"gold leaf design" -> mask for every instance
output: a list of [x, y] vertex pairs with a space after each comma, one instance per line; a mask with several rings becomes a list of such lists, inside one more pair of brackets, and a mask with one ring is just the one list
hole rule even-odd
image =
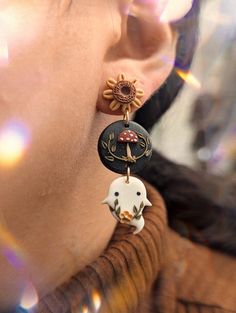
[[116, 209], [116, 213], [119, 217], [121, 210], [121, 208], [119, 206], [117, 210]]
[[113, 162], [114, 161], [114, 157], [112, 156], [105, 156], [105, 158], [109, 161]]
[[151, 150], [147, 150], [145, 154], [147, 157], [150, 156], [151, 152]]
[[145, 137], [142, 133], [136, 132], [139, 137], [145, 139]]
[[102, 141], [102, 147], [105, 149], [107, 149], [108, 146], [106, 142], [104, 141]]
[[114, 145], [111, 147], [111, 151], [114, 153], [116, 150], [116, 145]]
[[138, 210], [136, 206], [134, 204], [133, 211], [136, 215], [138, 212]]
[[114, 132], [110, 134], [109, 135], [109, 139], [112, 140], [113, 140], [115, 136]]
[[147, 147], [146, 146], [144, 142], [139, 142], [139, 145], [143, 148]]

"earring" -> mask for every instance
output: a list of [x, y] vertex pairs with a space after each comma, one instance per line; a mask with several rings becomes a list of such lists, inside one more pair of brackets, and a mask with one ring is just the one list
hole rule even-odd
[[110, 78], [106, 83], [108, 89], [103, 92], [103, 97], [111, 102], [109, 106], [112, 111], [120, 109], [123, 113], [123, 120], [119, 120], [106, 127], [101, 134], [98, 141], [98, 153], [103, 165], [112, 171], [123, 175], [112, 182], [109, 188], [108, 195], [102, 203], [107, 204], [112, 214], [119, 222], [131, 225], [136, 228], [134, 234], [139, 233], [143, 228], [145, 223], [142, 214], [144, 207], [152, 205], [147, 198], [146, 186], [137, 178], [130, 175], [139, 172], [151, 158], [152, 150], [152, 146], [148, 132], [140, 125], [130, 120], [129, 116], [132, 111], [133, 106], [139, 108], [142, 106], [141, 99], [144, 94], [143, 90], [136, 88], [137, 80], [128, 81], [124, 74], [120, 74], [117, 80]]

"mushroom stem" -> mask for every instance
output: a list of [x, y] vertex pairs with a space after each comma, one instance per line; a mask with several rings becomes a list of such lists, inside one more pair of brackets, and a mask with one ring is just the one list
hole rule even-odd
[[128, 158], [132, 158], [131, 151], [129, 144], [128, 142], [126, 148], [127, 152], [127, 156]]
[[127, 155], [127, 160], [130, 162], [135, 162], [135, 159], [132, 157], [131, 150], [128, 142], [126, 147]]

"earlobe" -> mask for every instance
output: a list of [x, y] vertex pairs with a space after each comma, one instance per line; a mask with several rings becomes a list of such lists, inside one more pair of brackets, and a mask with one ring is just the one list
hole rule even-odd
[[[139, 1], [134, 1], [130, 6], [128, 12], [124, 10], [120, 10], [121, 22], [113, 26], [120, 28], [120, 31], [117, 28], [116, 33], [120, 33], [120, 38], [116, 44], [108, 48], [107, 53], [104, 59], [103, 80], [101, 83], [101, 90], [98, 102], [98, 109], [104, 113], [113, 114], [122, 114], [122, 112], [117, 113], [113, 113], [113, 110], [109, 108], [109, 103], [103, 99], [104, 82], [110, 77], [117, 78], [117, 73], [126, 73], [130, 79], [137, 78], [137, 88], [144, 90], [144, 95], [141, 105], [162, 85], [172, 70], [175, 58], [177, 35], [169, 24], [161, 23], [155, 11], [148, 7], [144, 10], [144, 5]], [[132, 11], [132, 15], [127, 13]], [[138, 110], [138, 106], [133, 110]]]

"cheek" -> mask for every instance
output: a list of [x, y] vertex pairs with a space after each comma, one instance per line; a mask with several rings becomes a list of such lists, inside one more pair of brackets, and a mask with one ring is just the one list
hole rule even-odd
[[[89, 64], [82, 52], [77, 57], [76, 64], [72, 64], [73, 54], [69, 50], [67, 46], [67, 38], [63, 38], [59, 31], [63, 32], [54, 15], [45, 4], [50, 1], [41, 0], [27, 1], [0, 0], [0, 123], [3, 124], [9, 119], [22, 119], [28, 123], [31, 129], [36, 130], [54, 124], [58, 116], [60, 123], [71, 113], [71, 117], [74, 117], [73, 107], [74, 99], [69, 99], [68, 95], [76, 97], [76, 92], [84, 92], [89, 98], [91, 93], [87, 90], [86, 79], [84, 81], [79, 80], [79, 66], [80, 58], [84, 59], [84, 63]], [[83, 118], [83, 94], [82, 100], [76, 104], [80, 106], [80, 114], [82, 120]], [[82, 69], [86, 74], [86, 67]], [[83, 80], [83, 73], [81, 77]]]
[[[42, 34], [45, 27], [45, 9], [43, 10], [43, 6], [36, 6], [34, 1], [16, 1], [10, 0], [8, 1], [0, 0], [0, 118], [0, 122], [4, 122], [9, 117], [22, 113], [23, 103], [25, 107], [26, 100], [30, 101], [33, 96], [37, 95], [37, 91], [42, 83], [39, 70], [39, 52], [42, 48], [40, 43]], [[31, 3], [31, 6], [26, 2]]]
[[[24, 159], [14, 169], [14, 176], [22, 177], [20, 184], [24, 184], [23, 175], [39, 181], [41, 177], [45, 184], [53, 178], [52, 171], [64, 175], [66, 166], [72, 168], [71, 163], [75, 161], [85, 144], [95, 111], [95, 106], [99, 85], [102, 54], [98, 47], [90, 47], [87, 34], [81, 34], [76, 43], [74, 35], [70, 38], [68, 33], [63, 37], [64, 27], [52, 16], [46, 21], [47, 12], [34, 6], [35, 15], [29, 7], [6, 6], [6, 11], [0, 12], [5, 14], [1, 21], [4, 25], [5, 37], [5, 56], [8, 62], [2, 62], [0, 69], [0, 147], [1, 145], [1, 130], [13, 121], [27, 129], [28, 144]], [[97, 53], [95, 59], [91, 54], [94, 50]], [[79, 42], [81, 49], [73, 46]], [[59, 182], [61, 177], [57, 177], [53, 180]], [[0, 167], [0, 180], [3, 174]], [[41, 1], [31, 1], [35, 3]], [[93, 68], [92, 73], [89, 69]]]

